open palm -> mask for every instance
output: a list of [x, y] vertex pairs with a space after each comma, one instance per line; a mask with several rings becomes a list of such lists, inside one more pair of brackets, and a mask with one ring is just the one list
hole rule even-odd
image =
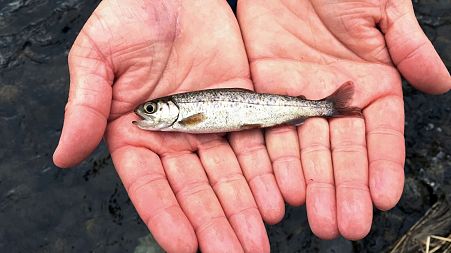
[[[138, 212], [162, 247], [168, 252], [194, 252], [198, 246], [205, 252], [268, 252], [269, 244], [262, 219], [269, 223], [277, 223], [284, 214], [283, 197], [289, 204], [300, 205], [306, 200], [309, 221], [314, 233], [323, 238], [333, 238], [340, 233], [348, 239], [359, 239], [369, 231], [372, 217], [372, 203], [382, 210], [391, 208], [398, 200], [402, 191], [404, 151], [403, 134], [403, 107], [399, 71], [412, 83], [426, 91], [437, 93], [447, 91], [451, 85], [449, 74], [417, 24], [409, 1], [390, 2], [382, 7], [366, 1], [332, 4], [327, 1], [295, 1], [245, 0], [239, 1], [238, 17], [247, 51], [247, 57], [237, 22], [225, 1], [167, 0], [104, 0], [85, 25], [70, 51], [69, 60], [71, 84], [61, 139], [54, 156], [55, 165], [69, 168], [87, 157], [105, 135], [116, 168]], [[209, 88], [228, 87], [254, 88], [258, 91], [306, 96], [315, 100], [331, 94], [342, 83], [349, 80], [356, 82], [356, 92], [353, 103], [363, 108], [365, 119], [310, 119], [300, 128], [289, 127], [267, 130], [265, 139], [260, 130], [241, 132], [228, 135], [196, 135], [142, 131], [130, 123], [137, 118], [132, 112], [136, 105], [150, 99], [175, 93]]]
[[255, 91], [293, 95], [303, 95], [311, 99], [320, 99], [330, 94], [346, 81], [351, 80], [355, 83], [354, 105], [364, 108], [364, 119], [354, 118], [335, 119], [328, 121], [324, 119], [310, 119], [301, 127], [287, 127], [271, 129], [266, 132], [266, 143], [279, 187], [286, 201], [295, 205], [303, 203], [305, 195], [309, 223], [314, 233], [322, 238], [334, 238], [340, 234], [349, 239], [360, 239], [369, 232], [372, 219], [372, 204], [383, 211], [389, 209], [397, 203], [402, 193], [404, 176], [403, 171], [405, 151], [403, 131], [404, 127], [403, 99], [399, 71], [413, 84], [425, 91], [434, 93], [445, 92], [451, 88], [451, 80], [445, 67], [417, 23], [410, 1], [298, 1], [244, 0], [238, 2], [238, 17], [249, 59]]
[[[238, 87], [252, 89], [247, 59], [237, 22], [226, 2], [222, 1], [152, 1], [117, 1], [110, 0], [102, 2], [85, 25], [71, 50], [69, 57], [71, 84], [69, 97], [61, 139], [54, 156], [55, 163], [62, 167], [73, 166], [86, 157], [98, 144], [104, 134], [116, 168], [136, 209], [162, 247], [169, 252], [194, 252], [199, 245], [204, 252], [238, 252], [242, 251], [269, 252], [269, 244], [262, 218], [269, 222], [277, 222], [283, 213], [283, 199], [278, 191], [265, 191], [267, 185], [277, 188], [269, 158], [263, 146], [263, 137], [259, 131], [230, 135], [230, 142], [221, 135], [195, 135], [142, 131], [130, 123], [136, 118], [132, 111], [137, 105], [149, 99], [179, 92], [218, 87]], [[275, 206], [265, 206], [267, 196], [274, 200]]]

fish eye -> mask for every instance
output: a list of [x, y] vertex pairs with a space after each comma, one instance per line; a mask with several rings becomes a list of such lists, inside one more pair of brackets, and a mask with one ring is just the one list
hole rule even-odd
[[157, 109], [157, 105], [154, 103], [148, 103], [144, 105], [143, 108], [145, 112], [145, 113], [150, 114], [151, 114], [155, 113]]

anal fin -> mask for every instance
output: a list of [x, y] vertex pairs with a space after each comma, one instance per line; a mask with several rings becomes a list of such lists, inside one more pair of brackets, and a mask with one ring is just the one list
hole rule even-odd
[[305, 122], [305, 118], [301, 117], [301, 118], [294, 119], [286, 122], [283, 124], [288, 125], [292, 125], [297, 126], [301, 125]]
[[297, 98], [304, 100], [309, 100], [303, 95], [298, 95]]
[[241, 131], [242, 130], [246, 130], [251, 129], [261, 128], [263, 126], [260, 124], [244, 124], [240, 126]]

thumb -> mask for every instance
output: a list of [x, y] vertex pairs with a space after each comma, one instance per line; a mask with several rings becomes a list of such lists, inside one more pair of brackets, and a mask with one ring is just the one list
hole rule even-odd
[[69, 98], [66, 107], [62, 132], [58, 145], [53, 156], [53, 160], [56, 165], [64, 168], [76, 165], [89, 155], [97, 146], [100, 142], [105, 131], [111, 103], [112, 95], [112, 91], [113, 73], [107, 62], [93, 44], [89, 38], [84, 33], [80, 33], [69, 54], [70, 87], [69, 94]]
[[382, 21], [381, 26], [382, 30], [385, 34], [385, 38], [392, 59], [398, 69], [407, 81], [417, 88], [425, 92], [437, 94], [447, 92], [451, 87], [451, 78], [443, 62], [435, 50], [432, 44], [423, 32], [415, 16], [412, 4], [410, 0], [388, 0], [386, 8], [386, 18]]

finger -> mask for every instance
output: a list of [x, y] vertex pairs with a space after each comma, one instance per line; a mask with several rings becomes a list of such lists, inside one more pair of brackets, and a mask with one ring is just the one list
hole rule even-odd
[[299, 143], [298, 142], [298, 135], [294, 126], [288, 126], [284, 127], [280, 127], [266, 130], [266, 141], [268, 153], [270, 157], [275, 177], [280, 190], [286, 202], [291, 205], [296, 206], [304, 204], [305, 200], [305, 184], [304, 177], [301, 166]]
[[218, 137], [198, 144], [198, 152], [204, 167], [208, 175], [210, 183], [219, 199], [224, 211], [244, 249], [247, 252], [269, 252], [269, 242], [263, 222], [251, 191], [241, 171], [239, 164], [233, 151], [227, 142], [222, 138]]
[[369, 185], [372, 199], [375, 206], [382, 210], [387, 210], [395, 206], [401, 196], [404, 183], [404, 162], [405, 158], [404, 129], [404, 114], [402, 97], [394, 96], [388, 96], [380, 99], [368, 106], [364, 111], [366, 121], [368, 154], [369, 160]]
[[182, 208], [196, 231], [200, 248], [202, 252], [242, 252], [243, 250], [238, 239], [235, 234], [224, 213], [222, 207], [209, 183], [198, 157], [191, 153], [187, 152], [185, 153], [173, 153], [165, 154], [162, 159], [164, 168], [172, 188]]
[[336, 216], [337, 210], [336, 211], [335, 190], [329, 136], [329, 125], [326, 119], [313, 118], [307, 120], [299, 129], [299, 137], [301, 148], [301, 156], [303, 168], [307, 186], [306, 203], [307, 213], [310, 226], [314, 234], [323, 239], [332, 239], [338, 236], [339, 233]]
[[363, 238], [370, 230], [372, 218], [372, 205], [368, 185], [368, 166], [365, 136], [365, 127], [363, 119], [349, 118], [331, 119], [330, 126], [330, 133], [335, 182], [336, 186], [337, 215], [338, 229], [343, 236], [348, 239], [355, 240]]
[[423, 91], [431, 93], [444, 93], [451, 89], [451, 77], [445, 65], [431, 43], [422, 30], [415, 16], [411, 1], [405, 0], [400, 1], [389, 1], [386, 10], [387, 16], [381, 25], [382, 30], [385, 34], [386, 42], [392, 59], [398, 69], [409, 82], [417, 88]]
[[101, 140], [105, 130], [110, 109], [112, 94], [112, 72], [99, 53], [91, 44], [86, 36], [80, 35], [71, 50], [69, 57], [69, 66], [71, 83], [68, 102], [66, 108], [63, 127], [59, 143], [55, 151], [53, 158], [55, 164], [60, 167], [70, 167], [75, 165], [84, 159], [94, 150]]
[[260, 130], [249, 131], [232, 133], [230, 137], [230, 143], [234, 151], [245, 176], [248, 182], [261, 214], [266, 223], [273, 224], [279, 222], [283, 217], [285, 209], [283, 199], [273, 174], [270, 160], [265, 146], [263, 137]]
[[[197, 240], [192, 226], [180, 207], [167, 180], [159, 157], [155, 153], [145, 148], [128, 146], [124, 146], [112, 152], [112, 158], [117, 171], [127, 191], [132, 202], [140, 216], [147, 226], [156, 240], [166, 252], [196, 252], [197, 248]], [[173, 229], [176, 225], [177, 229]]]

